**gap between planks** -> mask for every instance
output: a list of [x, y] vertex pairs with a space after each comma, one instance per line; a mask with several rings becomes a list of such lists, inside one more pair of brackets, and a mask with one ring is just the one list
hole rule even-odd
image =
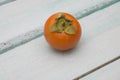
[[94, 72], [110, 64], [120, 59], [120, 56], [118, 56], [114, 58], [101, 65], [98, 66], [92, 69], [87, 72], [86, 72], [79, 76], [73, 79], [74, 80], [79, 80]]
[[[2, 54], [12, 49], [14, 49], [14, 48], [26, 43], [43, 35], [43, 30], [41, 30], [38, 28], [39, 29], [35, 29], [26, 33], [22, 34], [7, 41], [0, 43], [0, 54]], [[91, 14], [95, 12], [103, 9], [114, 4], [115, 3], [119, 2], [120, 0], [108, 0], [104, 1], [98, 4], [85, 9], [81, 11], [78, 11], [72, 14], [78, 19], [78, 20]]]
[[[43, 35], [43, 30], [40, 30], [39, 28], [34, 30], [33, 30], [26, 33], [25, 33], [13, 38], [12, 39], [5, 42], [0, 43], [0, 54], [2, 54], [16, 47], [26, 43]], [[120, 1], [120, 0], [106, 0], [108, 1], [104, 1], [98, 4], [88, 8], [81, 11], [78, 11], [72, 14], [78, 19], [80, 19], [89, 15], [95, 12], [103, 9], [111, 5]], [[97, 68], [94, 68], [91, 70], [73, 79], [74, 80], [78, 80], [96, 71], [104, 67], [117, 60], [120, 59], [120, 56], [117, 57], [101, 65], [96, 67]], [[6, 1], [6, 0], [5, 1], [0, 3], [0, 6], [7, 3], [12, 2], [17, 0], [10, 0]]]

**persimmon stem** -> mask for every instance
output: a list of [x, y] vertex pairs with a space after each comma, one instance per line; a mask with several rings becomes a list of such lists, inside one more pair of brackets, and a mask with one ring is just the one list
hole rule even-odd
[[60, 13], [60, 15], [59, 13], [56, 19], [56, 22], [51, 26], [50, 31], [51, 32], [59, 32], [59, 33], [64, 31], [65, 33], [70, 34], [75, 34], [76, 32], [76, 30], [72, 23], [72, 20], [66, 18], [65, 15]]

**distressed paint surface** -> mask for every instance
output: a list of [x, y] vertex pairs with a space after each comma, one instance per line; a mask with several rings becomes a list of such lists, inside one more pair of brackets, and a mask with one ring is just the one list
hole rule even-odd
[[16, 1], [14, 0], [0, 0], [0, 6], [4, 5], [11, 2]]
[[[36, 30], [37, 31], [33, 30], [33, 34], [32, 35], [31, 32], [31, 31], [24, 34], [18, 36], [12, 39], [7, 41], [0, 44], [0, 52], [1, 54], [5, 52], [18, 46], [23, 44], [23, 41], [25, 43], [32, 40], [33, 39], [38, 37], [44, 32], [40, 31], [38, 30], [40, 29], [36, 29]], [[87, 8], [81, 11], [78, 11], [72, 14], [78, 19], [79, 19], [83, 17], [88, 16], [90, 14], [94, 13], [96, 11], [100, 10], [113, 4], [119, 1], [120, 0], [107, 0], [109, 1], [104, 1], [100, 3]], [[27, 33], [31, 34], [31, 35], [28, 35], [27, 37], [23, 35], [29, 34]], [[43, 26], [42, 29], [43, 31]], [[17, 38], [20, 37], [22, 38]], [[34, 33], [35, 32], [37, 33]]]
[[[51, 49], [44, 39], [44, 36], [37, 38], [39, 36], [43, 27], [38, 27], [42, 29], [40, 31], [37, 26], [43, 25], [44, 21], [49, 15], [55, 11], [61, 11], [62, 9], [59, 7], [63, 5], [67, 5], [64, 3], [72, 3], [77, 6], [75, 7], [72, 7], [70, 11], [66, 8], [62, 10], [66, 11], [71, 12], [72, 14], [76, 15], [78, 9], [75, 8], [79, 6], [80, 7], [80, 11], [84, 11], [84, 9], [88, 8], [95, 5], [100, 3], [105, 0], [79, 0], [80, 2], [83, 1], [81, 5], [77, 5], [80, 4], [73, 1], [75, 0], [72, 0], [72, 2], [67, 1], [61, 0], [61, 3], [58, 2], [60, 1], [52, 0], [52, 2], [47, 2], [47, 0], [41, 5], [45, 8], [40, 10], [38, 6], [33, 8], [32, 7], [41, 3], [39, 2], [29, 4], [29, 6], [24, 8], [23, 10], [18, 10], [16, 9], [26, 5], [30, 0], [22, 0], [17, 2], [16, 2], [3, 6], [0, 7], [1, 12], [0, 14], [2, 15], [0, 19], [0, 42], [7, 41], [11, 40], [12, 44], [10, 44], [12, 50], [10, 50], [0, 55], [0, 80], [41, 80], [39, 79], [46, 80], [71, 80], [80, 75], [107, 61], [108, 61], [113, 58], [120, 55], [120, 43], [119, 45], [120, 38], [118, 34], [120, 34], [120, 15], [119, 17], [120, 12], [119, 10], [120, 6], [120, 2], [117, 3], [100, 11], [98, 11], [90, 15], [79, 20], [82, 26], [83, 33], [81, 41], [76, 48], [70, 51], [62, 53]], [[48, 12], [43, 15], [43, 13], [40, 14], [41, 10], [47, 9], [48, 7], [49, 6], [49, 8], [53, 8], [53, 11]], [[53, 5], [57, 7], [53, 7], [48, 5], [46, 6], [44, 5], [46, 3], [48, 4], [55, 3], [59, 5]], [[15, 10], [15, 12], [10, 12], [8, 16], [7, 12], [5, 15], [6, 10], [11, 11]], [[46, 15], [43, 19], [42, 18], [40, 23], [39, 16], [43, 16]], [[3, 47], [0, 48], [6, 50], [10, 46], [6, 46], [7, 48]], [[11, 33], [5, 34], [3, 34], [9, 31]], [[16, 48], [12, 49], [17, 46], [18, 46], [18, 45], [22, 45]], [[106, 72], [105, 75], [103, 79], [107, 76]], [[91, 76], [86, 79], [91, 79]], [[74, 10], [75, 10], [75, 13], [72, 13]], [[88, 11], [85, 10], [85, 14]], [[35, 18], [37, 22], [35, 24]], [[115, 72], [119, 68], [116, 68]], [[98, 71], [98, 75], [95, 76], [99, 76], [99, 72]], [[92, 79], [96, 79], [93, 76]], [[23, 43], [27, 43], [23, 45], [22, 46]], [[80, 15], [84, 15], [84, 14], [80, 14]], [[17, 8], [13, 7], [16, 6]], [[92, 3], [95, 2], [95, 4]], [[112, 0], [107, 0], [110, 1]], [[2, 43], [1, 46], [3, 45]], [[116, 80], [116, 75], [115, 78]]]
[[119, 73], [120, 75], [120, 60], [117, 61], [105, 67], [104, 68], [97, 71], [96, 72], [89, 75], [82, 79], [79, 80], [119, 80], [120, 78]]
[[106, 33], [102, 34], [91, 40], [81, 41], [78, 46], [74, 49], [70, 51], [66, 52], [61, 52], [51, 49], [44, 39], [44, 37], [38, 38], [32, 41], [7, 52], [6, 53], [1, 55], [0, 58], [0, 74], [2, 79], [7, 80], [20, 80], [33, 80], [33, 79], [37, 80], [41, 79], [46, 80], [71, 80], [80, 75], [109, 60], [115, 57], [120, 55], [120, 45], [118, 42], [120, 39], [118, 36], [115, 35], [120, 34], [119, 29], [120, 31], [120, 27], [116, 27], [118, 28], [105, 32]]

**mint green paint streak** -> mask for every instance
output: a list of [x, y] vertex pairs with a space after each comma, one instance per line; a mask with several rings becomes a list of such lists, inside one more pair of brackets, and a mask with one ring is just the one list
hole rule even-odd
[[79, 11], [73, 14], [77, 19], [80, 19], [89, 15], [97, 11], [101, 10], [114, 4], [115, 3], [119, 2], [120, 0], [105, 0], [105, 1], [98, 4], [94, 6], [92, 6], [81, 11]]
[[11, 2], [15, 1], [17, 0], [1, 0], [0, 2], [0, 6]]
[[[0, 44], [0, 54], [4, 53], [16, 47], [26, 43], [43, 35], [43, 31], [41, 31], [38, 29], [31, 31], [16, 37], [8, 41], [1, 43]], [[73, 13], [74, 16], [78, 19], [80, 19], [89, 15], [99, 10], [101, 10], [111, 5], [120, 1], [120, 0], [111, 0], [107, 1], [100, 3], [96, 5], [83, 10], [84, 11], [77, 11], [77, 13]], [[9, 1], [0, 4], [1, 5], [7, 3], [11, 1], [15, 1], [13, 0], [7, 0]]]

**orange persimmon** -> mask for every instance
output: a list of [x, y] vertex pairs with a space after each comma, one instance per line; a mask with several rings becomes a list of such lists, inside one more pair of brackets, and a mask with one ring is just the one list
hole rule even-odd
[[45, 38], [50, 45], [52, 47], [56, 49], [61, 51], [68, 50], [72, 48], [77, 44], [80, 39], [82, 31], [81, 33], [81, 27], [79, 23], [75, 17], [74, 17], [70, 14], [62, 12], [57, 12], [59, 13], [56, 13], [49, 17], [45, 24], [44, 30], [44, 34]]

